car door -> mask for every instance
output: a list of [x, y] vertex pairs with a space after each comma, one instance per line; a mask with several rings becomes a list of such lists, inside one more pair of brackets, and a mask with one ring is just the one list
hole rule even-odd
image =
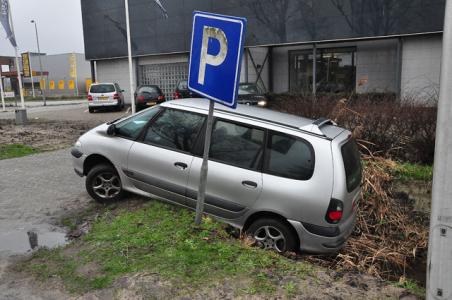
[[129, 152], [127, 172], [126, 173], [131, 179], [136, 188], [146, 192], [186, 206], [185, 196], [186, 192], [186, 187], [191, 166], [193, 161], [193, 156], [190, 151], [196, 143], [200, 130], [205, 120], [205, 116], [200, 114], [174, 109], [165, 109], [148, 127], [145, 131], [141, 140], [133, 144]]
[[[260, 170], [262, 163], [265, 130], [227, 120], [219, 119], [215, 121], [209, 158], [205, 206], [206, 212], [225, 219], [236, 219], [243, 215], [257, 200], [262, 190], [262, 174]], [[202, 157], [194, 157], [192, 164], [187, 189], [187, 200], [190, 207], [195, 207], [202, 163]]]

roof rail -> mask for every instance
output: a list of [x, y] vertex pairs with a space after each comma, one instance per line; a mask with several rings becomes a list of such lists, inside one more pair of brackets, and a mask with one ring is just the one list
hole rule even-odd
[[313, 123], [299, 128], [301, 130], [307, 131], [313, 133], [324, 136], [326, 135], [321, 131], [321, 127], [325, 126], [326, 125], [330, 125], [337, 126], [337, 124], [333, 121], [329, 119], [325, 118], [320, 118], [316, 120]]

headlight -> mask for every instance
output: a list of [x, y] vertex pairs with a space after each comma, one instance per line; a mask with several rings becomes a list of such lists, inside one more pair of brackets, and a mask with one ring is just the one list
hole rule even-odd
[[261, 100], [259, 101], [258, 102], [258, 106], [264, 107], [267, 106], [267, 101], [265, 100]]
[[75, 148], [80, 149], [82, 148], [82, 144], [79, 139], [78, 141], [77, 139], [77, 141], [74, 145]]

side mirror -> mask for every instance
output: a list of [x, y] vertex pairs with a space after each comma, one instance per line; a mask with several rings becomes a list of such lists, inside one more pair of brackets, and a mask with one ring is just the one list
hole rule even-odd
[[117, 131], [116, 126], [115, 124], [111, 124], [107, 129], [107, 135], [111, 136], [115, 136]]

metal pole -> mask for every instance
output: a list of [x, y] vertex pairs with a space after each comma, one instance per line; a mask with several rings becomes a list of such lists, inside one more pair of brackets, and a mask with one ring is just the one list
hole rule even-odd
[[447, 0], [446, 5], [443, 38], [443, 43], [440, 88], [440, 96], [438, 106], [438, 111], [435, 152], [430, 227], [428, 255], [427, 278], [427, 299], [452, 299], [452, 211], [452, 186], [450, 183], [452, 172], [452, 156], [450, 150], [452, 146], [452, 130], [450, 130], [450, 121], [452, 118], [452, 106], [450, 102], [450, 96], [452, 93], [452, 58], [449, 53], [452, 53], [452, 0]]
[[29, 63], [30, 74], [32, 86], [32, 96], [34, 100], [35, 97], [34, 80], [33, 74], [33, 70], [31, 60], [31, 53], [29, 52], [28, 51]]
[[2, 111], [4, 112], [6, 111], [4, 95], [3, 82], [2, 72], [1, 69], [1, 64], [0, 67], [0, 92], [2, 104]]
[[18, 49], [19, 48], [15, 47], [15, 57], [16, 65], [17, 75], [19, 86], [19, 91], [21, 102], [21, 108], [24, 109], [25, 109], [24, 97], [23, 92], [23, 88], [21, 76], [19, 61], [18, 54]]
[[202, 220], [202, 216], [204, 209], [205, 196], [207, 180], [208, 170], [208, 160], [210, 149], [211, 139], [213, 127], [213, 123], [214, 101], [210, 101], [209, 107], [209, 111], [207, 120], [207, 124], [205, 140], [204, 149], [203, 160], [201, 168], [200, 181], [197, 199], [196, 213], [195, 224], [200, 225]]
[[[21, 108], [24, 109], [25, 109], [24, 97], [23, 92], [23, 88], [20, 70], [20, 67], [18, 53], [18, 46], [14, 47], [15, 51], [15, 57], [16, 65], [17, 75], [19, 86], [19, 91], [21, 102]], [[11, 6], [9, 6], [10, 12], [9, 16], [11, 27], [13, 33], [14, 35], [14, 28], [12, 16], [12, 11]]]
[[[35, 27], [36, 37], [37, 43], [38, 53], [40, 68], [40, 81], [42, 82], [44, 81], [41, 54], [39, 41], [39, 37], [38, 33], [37, 24], [35, 20], [30, 21], [33, 23], [34, 23]], [[42, 89], [41, 87], [42, 98], [44, 103], [43, 105], [46, 106], [46, 95], [45, 91], [46, 87], [46, 85], [45, 83]]]
[[316, 83], [317, 77], [316, 79], [317, 65], [317, 58], [316, 60], [317, 54], [317, 46], [314, 42], [313, 47], [313, 70], [312, 77], [313, 75], [312, 92], [314, 97], [316, 96], [317, 86], [316, 87]]
[[127, 31], [127, 35], [128, 57], [129, 70], [130, 92], [130, 96], [131, 102], [132, 114], [135, 114], [136, 110], [135, 106], [134, 91], [134, 80], [133, 71], [132, 58], [131, 41], [130, 24], [129, 9], [128, 0], [125, 0], [126, 23]]

